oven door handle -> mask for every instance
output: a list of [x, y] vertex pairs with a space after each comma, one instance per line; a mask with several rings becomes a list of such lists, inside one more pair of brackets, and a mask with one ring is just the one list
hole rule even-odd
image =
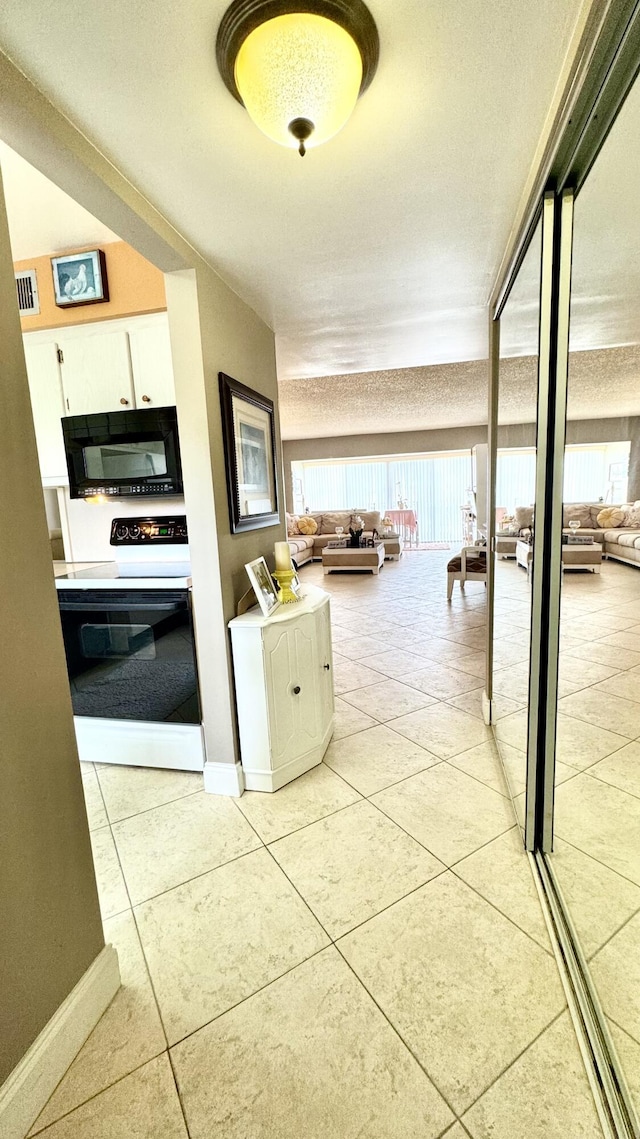
[[105, 603], [104, 600], [93, 602], [71, 602], [59, 600], [59, 608], [61, 612], [88, 612], [95, 613], [101, 611], [105, 613], [120, 612], [130, 612], [136, 609], [152, 612], [181, 612], [186, 610], [188, 606], [186, 601], [170, 603], [142, 603], [138, 602], [120, 603]]

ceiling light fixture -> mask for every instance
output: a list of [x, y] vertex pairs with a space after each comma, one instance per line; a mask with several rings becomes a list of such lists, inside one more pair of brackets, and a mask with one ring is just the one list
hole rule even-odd
[[359, 97], [371, 83], [378, 63], [379, 37], [373, 17], [362, 0], [234, 0], [222, 19], [218, 32], [216, 48], [217, 63], [225, 84], [233, 96], [244, 105], [256, 125], [272, 140], [287, 147], [297, 147], [300, 155], [333, 137], [347, 122]]

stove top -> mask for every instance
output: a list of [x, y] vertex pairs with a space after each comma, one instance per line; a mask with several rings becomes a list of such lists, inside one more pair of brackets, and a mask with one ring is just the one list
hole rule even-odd
[[190, 562], [165, 562], [149, 561], [145, 562], [109, 563], [75, 571], [59, 576], [55, 579], [56, 589], [80, 588], [130, 588], [159, 589], [163, 588], [186, 589], [192, 587]]

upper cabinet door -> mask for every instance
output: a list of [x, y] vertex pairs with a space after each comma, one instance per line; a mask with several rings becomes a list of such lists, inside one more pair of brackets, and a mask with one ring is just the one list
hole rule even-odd
[[61, 423], [61, 418], [65, 413], [56, 341], [30, 343], [25, 337], [24, 348], [40, 469], [42, 478], [67, 478], [67, 472]]
[[129, 337], [136, 404], [137, 408], [170, 406], [175, 405], [175, 390], [168, 324], [165, 314], [161, 314], [152, 324], [129, 328]]
[[98, 412], [124, 410], [135, 406], [128, 338], [126, 331], [102, 331], [70, 336], [58, 335], [58, 342], [63, 354], [63, 361], [61, 366], [63, 391], [68, 415], [88, 414]]

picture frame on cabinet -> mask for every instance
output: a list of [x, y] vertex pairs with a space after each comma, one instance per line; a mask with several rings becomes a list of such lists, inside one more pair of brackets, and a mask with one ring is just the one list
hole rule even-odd
[[244, 565], [249, 577], [262, 612], [265, 617], [269, 617], [280, 605], [277, 588], [266, 563], [264, 557], [260, 557]]
[[279, 524], [278, 492], [276, 473], [276, 452], [274, 406], [271, 400], [221, 372], [219, 379], [230, 523], [231, 531], [235, 533]]
[[105, 254], [100, 249], [87, 252], [75, 253], [51, 259], [55, 300], [56, 306], [65, 308], [105, 302], [109, 300], [109, 296]]

